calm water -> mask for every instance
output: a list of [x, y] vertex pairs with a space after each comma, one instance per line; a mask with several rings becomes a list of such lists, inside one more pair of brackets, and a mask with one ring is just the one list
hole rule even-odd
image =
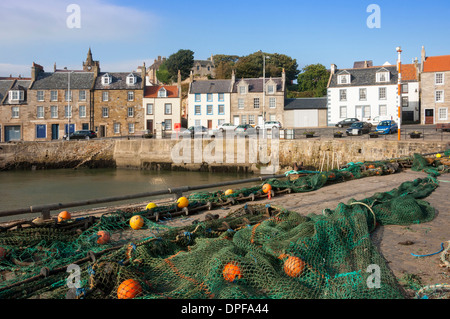
[[[0, 211], [25, 208], [31, 206], [60, 203], [127, 195], [189, 185], [195, 185], [210, 184], [223, 181], [251, 178], [256, 176], [249, 174], [226, 173], [188, 172], [158, 171], [124, 170], [116, 169], [81, 169], [77, 170], [67, 169], [59, 170], [13, 171], [0, 172]], [[152, 197], [118, 202], [98, 204], [94, 207], [112, 206], [126, 203], [139, 203], [153, 200], [159, 197]], [[22, 218], [30, 218], [24, 215], [15, 217], [0, 218], [0, 221]], [[171, 195], [165, 195], [158, 198], [166, 198]], [[85, 206], [77, 209], [84, 209], [91, 206]], [[35, 214], [29, 216], [34, 217], [39, 216]], [[242, 185], [232, 187], [242, 187]]]

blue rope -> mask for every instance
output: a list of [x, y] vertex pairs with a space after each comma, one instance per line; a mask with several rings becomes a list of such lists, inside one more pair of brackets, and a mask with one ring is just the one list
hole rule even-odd
[[425, 257], [435, 255], [441, 253], [444, 249], [444, 243], [441, 243], [441, 247], [440, 251], [434, 253], [423, 255], [417, 255], [412, 253], [410, 254], [416, 257]]

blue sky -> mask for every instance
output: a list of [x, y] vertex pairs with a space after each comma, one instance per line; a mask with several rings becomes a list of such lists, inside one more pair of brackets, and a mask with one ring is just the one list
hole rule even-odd
[[[352, 67], [354, 61], [371, 60], [378, 66], [387, 61], [395, 65], [397, 56], [395, 47], [402, 46], [402, 63], [409, 63], [416, 57], [420, 58], [421, 46], [425, 46], [427, 55], [450, 55], [450, 42], [447, 35], [450, 30], [450, 0], [419, 1], [415, 0], [342, 0], [338, 1], [324, 0], [311, 1], [297, 0], [266, 1], [246, 0], [210, 1], [196, 0], [149, 1], [139, 0], [124, 1], [116, 0], [1, 0], [0, 5], [0, 38], [2, 45], [0, 51], [0, 76], [17, 75], [29, 76], [32, 61], [41, 64], [47, 71], [51, 71], [55, 62], [58, 68], [80, 69], [90, 46], [95, 60], [99, 60], [102, 71], [132, 71], [144, 62], [149, 67], [158, 56], [169, 56], [182, 48], [194, 51], [196, 59], [206, 59], [212, 54], [230, 54], [242, 56], [261, 50], [265, 52], [285, 54], [296, 59], [300, 68], [309, 64], [322, 63], [328, 68], [332, 62], [341, 68]], [[80, 28], [69, 28], [66, 21], [73, 12], [66, 12], [69, 4], [77, 4], [80, 9]], [[380, 28], [369, 28], [366, 21], [374, 12], [366, 12], [369, 4], [377, 4], [380, 10]]]

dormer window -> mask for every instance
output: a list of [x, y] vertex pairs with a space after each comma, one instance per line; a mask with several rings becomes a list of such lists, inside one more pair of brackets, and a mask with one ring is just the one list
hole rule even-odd
[[127, 85], [132, 85], [136, 84], [136, 76], [133, 74], [129, 74], [127, 77], [126, 82], [127, 80]]
[[389, 82], [390, 80], [390, 72], [385, 69], [380, 69], [376, 74], [376, 81], [379, 82]]
[[106, 74], [102, 76], [102, 83], [103, 85], [107, 85], [111, 84], [112, 80], [112, 77], [108, 74]]
[[167, 97], [167, 90], [165, 88], [161, 88], [158, 92], [158, 97], [163, 98]]
[[9, 91], [9, 101], [14, 102], [19, 102], [24, 101], [24, 91], [20, 90], [13, 90]]
[[346, 71], [338, 75], [338, 84], [350, 84], [350, 74]]

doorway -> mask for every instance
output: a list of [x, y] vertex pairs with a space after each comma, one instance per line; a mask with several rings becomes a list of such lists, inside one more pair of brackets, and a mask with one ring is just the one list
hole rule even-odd
[[425, 109], [425, 123], [423, 124], [434, 124], [434, 109]]
[[51, 136], [52, 140], [56, 140], [59, 139], [59, 124], [52, 124], [51, 131], [52, 136], [51, 134]]

